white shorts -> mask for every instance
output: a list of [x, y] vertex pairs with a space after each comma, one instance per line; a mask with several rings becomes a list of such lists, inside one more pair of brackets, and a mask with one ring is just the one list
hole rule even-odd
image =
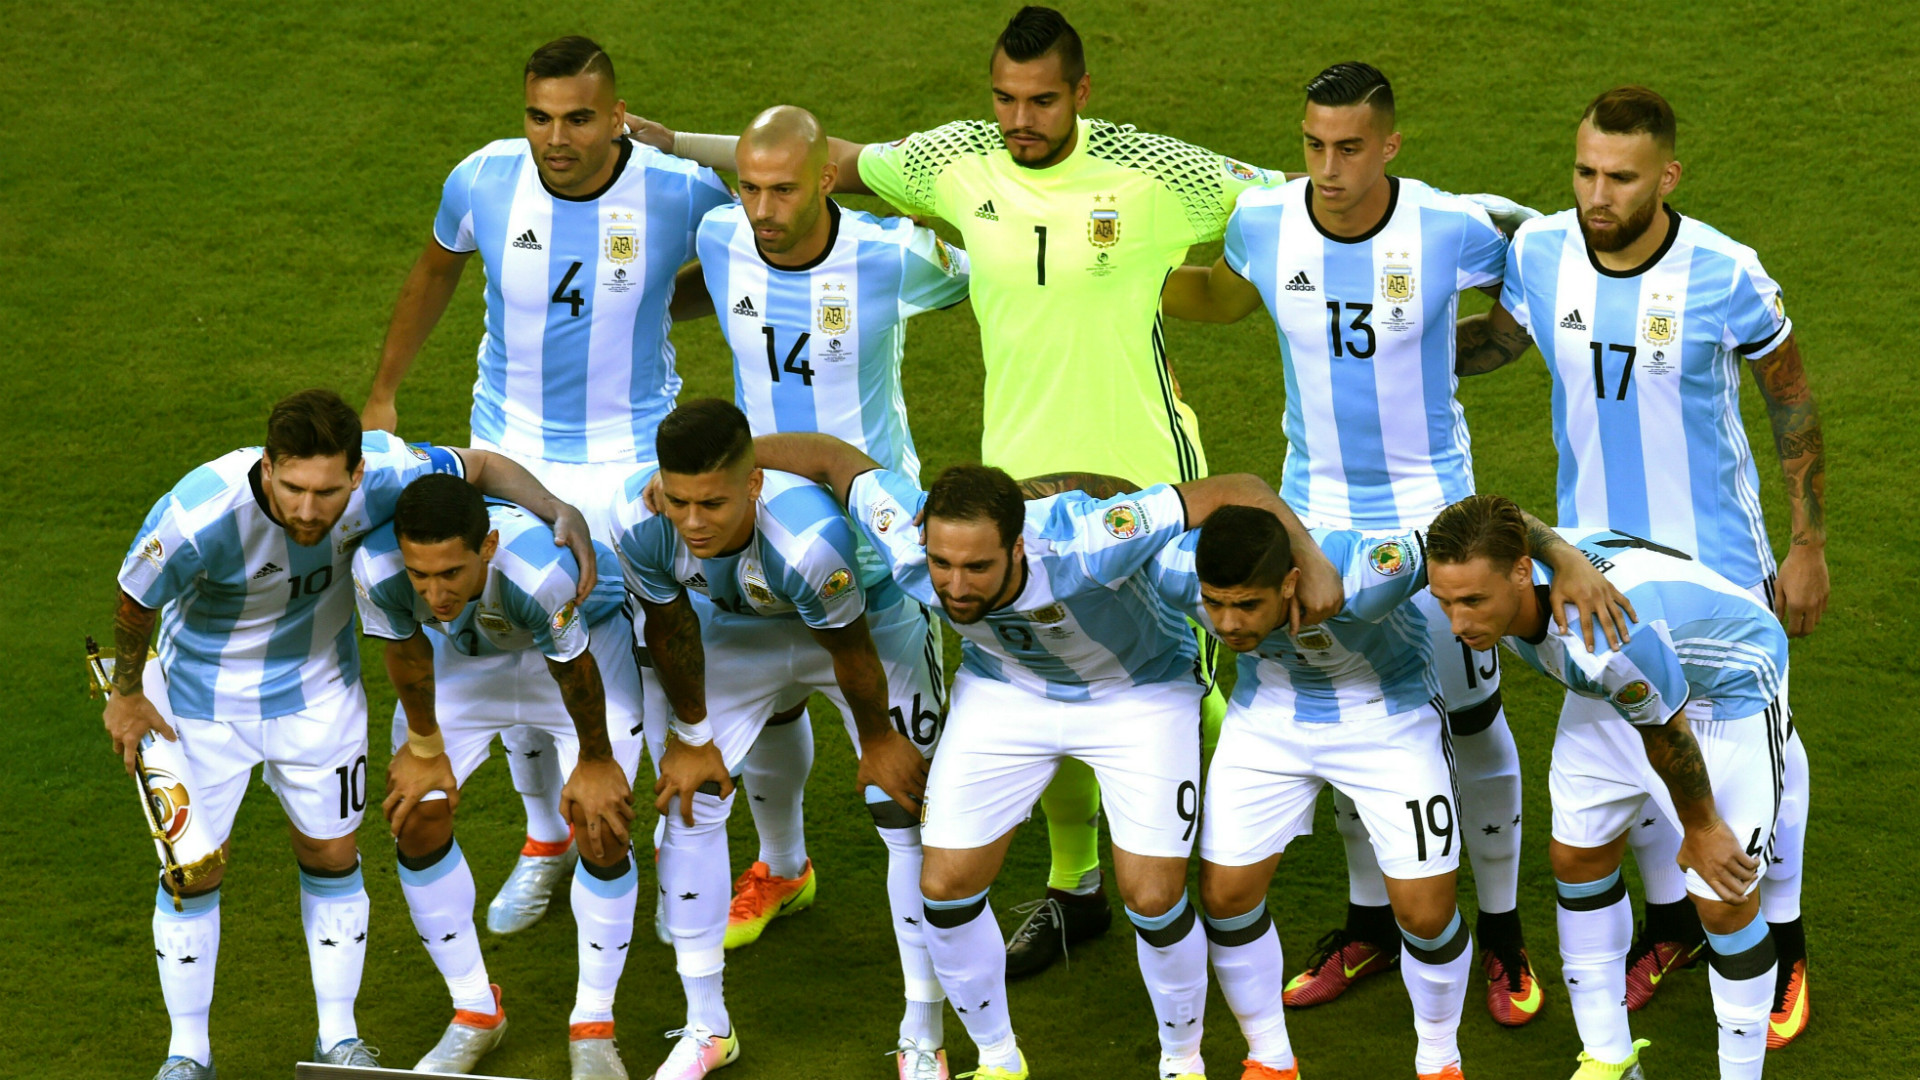
[[1063, 759], [1071, 758], [1089, 765], [1096, 775], [1115, 847], [1140, 856], [1187, 858], [1198, 830], [1201, 686], [1190, 681], [1136, 687], [1088, 701], [1054, 701], [1020, 688], [962, 671], [955, 680], [947, 733], [931, 767], [923, 816], [923, 845], [958, 850], [986, 847], [1026, 819]]
[[[1641, 735], [1605, 701], [1568, 693], [1558, 722], [1549, 776], [1553, 839], [1576, 848], [1601, 848], [1657, 812], [1678, 830], [1680, 823], [1665, 785], [1648, 762]], [[1775, 704], [1757, 716], [1727, 720], [1699, 720], [1689, 713], [1689, 721], [1707, 768], [1717, 811], [1745, 849], [1760, 863], [1760, 880], [1766, 872], [1782, 791], [1782, 748], [1786, 737], [1785, 680]], [[1712, 900], [1718, 895], [1691, 869], [1685, 875], [1690, 893]]]
[[178, 717], [171, 712], [163, 671], [157, 659], [150, 659], [144, 673], [151, 703], [178, 735], [193, 776], [193, 796], [200, 807], [209, 842], [217, 846], [229, 839], [234, 820], [256, 764], [294, 827], [306, 837], [325, 840], [353, 834], [361, 824], [368, 797], [368, 741], [367, 704], [363, 685], [356, 681], [315, 709], [271, 719], [227, 723]]
[[[633, 474], [655, 468], [652, 462], [573, 463], [548, 461], [503, 450], [483, 440], [475, 440], [472, 445], [476, 448], [502, 454], [524, 467], [554, 495], [579, 510], [588, 523], [590, 535], [604, 543], [613, 544], [613, 510], [624, 498], [625, 485]], [[601, 568], [601, 572], [618, 575], [619, 567]]]
[[[434, 647], [436, 718], [456, 780], [462, 785], [487, 758], [491, 740], [511, 727], [524, 726], [547, 734], [553, 740], [561, 779], [569, 778], [578, 759], [579, 743], [573, 722], [544, 656], [536, 648], [476, 657], [455, 652], [441, 633], [428, 633]], [[605, 697], [606, 723], [615, 758], [633, 781], [642, 745], [643, 711], [640, 676], [631, 653], [632, 632], [625, 616], [618, 613], [590, 627], [589, 647], [599, 669]], [[407, 721], [403, 705], [395, 705], [392, 734], [395, 751], [407, 740]]]
[[1283, 850], [1293, 838], [1311, 832], [1315, 802], [1321, 787], [1330, 785], [1350, 799], [1367, 830], [1383, 873], [1397, 879], [1419, 879], [1457, 870], [1463, 838], [1459, 835], [1452, 751], [1444, 719], [1434, 705], [1375, 719], [1333, 723], [1300, 722], [1279, 709], [1235, 706], [1229, 708], [1207, 778], [1200, 855], [1217, 866], [1249, 866]]
[[[857, 756], [860, 746], [853, 715], [835, 677], [832, 658], [800, 619], [731, 615], [702, 602], [695, 605], [701, 619], [708, 717], [716, 743], [730, 772], [736, 773], [770, 717], [801, 703], [814, 691], [825, 695], [838, 707]], [[887, 679], [890, 719], [925, 755], [931, 756], [944, 728], [943, 674], [938, 625], [919, 603], [904, 598], [864, 617]], [[647, 730], [648, 748], [657, 761], [664, 750], [667, 725], [659, 722]]]

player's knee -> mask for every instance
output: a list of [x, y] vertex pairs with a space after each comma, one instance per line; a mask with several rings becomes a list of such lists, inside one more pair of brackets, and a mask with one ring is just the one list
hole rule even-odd
[[1208, 915], [1217, 918], [1228, 918], [1251, 910], [1266, 899], [1266, 885], [1251, 875], [1240, 874], [1203, 862], [1199, 877], [1199, 893], [1202, 905]]
[[1395, 912], [1396, 921], [1405, 933], [1421, 939], [1434, 939], [1442, 937], [1451, 926], [1457, 914], [1456, 904], [1450, 896], [1422, 897], [1406, 905], [1404, 910], [1397, 906]]
[[1550, 862], [1555, 878], [1559, 881], [1571, 884], [1598, 881], [1620, 869], [1620, 852], [1618, 843], [1596, 848], [1579, 848], [1553, 841], [1549, 847]]
[[309, 837], [294, 830], [292, 834], [292, 843], [298, 863], [304, 867], [323, 872], [342, 873], [352, 870], [358, 863], [358, 852], [354, 836], [350, 833], [342, 837], [323, 839]]
[[444, 847], [452, 837], [453, 814], [444, 800], [419, 803], [408, 816], [397, 840], [397, 846], [401, 854], [411, 858], [418, 858]]
[[969, 898], [979, 893], [991, 884], [993, 872], [983, 873], [945, 852], [928, 851], [923, 860], [920, 885], [923, 897], [931, 901], [951, 901]]
[[1759, 905], [1757, 893], [1750, 893], [1735, 904], [1715, 898], [1710, 899], [1690, 893], [1700, 917], [1702, 926], [1709, 934], [1720, 935], [1734, 934], [1748, 927], [1758, 916]]
[[1128, 910], [1140, 916], [1152, 918], [1167, 914], [1177, 906], [1185, 895], [1185, 875], [1153, 875], [1146, 880], [1128, 883], [1123, 889], [1124, 897]]

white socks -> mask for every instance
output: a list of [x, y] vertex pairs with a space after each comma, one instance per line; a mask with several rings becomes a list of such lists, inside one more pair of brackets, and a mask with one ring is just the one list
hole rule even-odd
[[1521, 783], [1517, 751], [1503, 708], [1487, 728], [1472, 735], [1449, 735], [1456, 763], [1460, 827], [1473, 872], [1479, 910], [1486, 912], [1502, 913], [1516, 910], [1521, 838]]
[[1156, 1017], [1163, 1058], [1180, 1064], [1182, 1071], [1201, 1071], [1197, 1068], [1207, 984], [1207, 944], [1204, 934], [1195, 932], [1196, 913], [1184, 892], [1174, 906], [1161, 916], [1145, 917], [1128, 908], [1127, 913], [1136, 930], [1137, 959]]
[[434, 964], [447, 983], [454, 1008], [492, 1016], [496, 1009], [473, 918], [476, 890], [470, 869], [456, 839], [450, 839], [446, 848], [417, 860], [400, 854], [398, 877], [416, 932]]
[[943, 1046], [944, 996], [925, 940], [925, 915], [918, 884], [923, 859], [919, 826], [916, 817], [877, 788], [869, 787], [864, 794], [878, 833], [888, 850], [887, 894], [889, 912], [902, 967], [907, 1005], [900, 1027], [900, 1037], [937, 1048]]
[[569, 1018], [569, 1025], [612, 1021], [612, 1003], [628, 955], [637, 902], [637, 873], [630, 853], [614, 867], [598, 868], [583, 858], [576, 863], [569, 899], [577, 928], [578, 971], [575, 1003]]
[[657, 871], [665, 905], [666, 923], [676, 952], [676, 964], [688, 1001], [687, 1023], [703, 1025], [718, 1034], [732, 1032], [722, 996], [721, 972], [724, 966], [724, 941], [731, 896], [726, 820], [733, 800], [699, 792], [693, 797], [696, 825], [687, 827], [675, 799], [666, 816]]
[[1286, 979], [1282, 949], [1264, 901], [1250, 912], [1223, 919], [1206, 918], [1206, 939], [1214, 975], [1248, 1045], [1248, 1058], [1279, 1071], [1295, 1065], [1281, 997]]
[[1773, 835], [1772, 853], [1775, 861], [1768, 867], [1759, 887], [1763, 916], [1771, 924], [1793, 923], [1801, 918], [1801, 884], [1809, 800], [1809, 765], [1804, 745], [1797, 733], [1790, 736], [1782, 746], [1784, 766], [1781, 801]]
[[1448, 1065], [1461, 1061], [1457, 1038], [1464, 1005], [1466, 987], [1473, 956], [1470, 936], [1457, 909], [1447, 929], [1433, 939], [1418, 938], [1402, 929], [1401, 971], [1413, 1007], [1414, 1025], [1419, 1044], [1416, 1054], [1416, 1073], [1438, 1073]]
[[559, 801], [564, 782], [559, 773], [559, 756], [552, 737], [541, 730], [527, 726], [513, 726], [500, 733], [500, 739], [506, 750], [514, 788], [521, 796], [527, 817], [527, 837], [542, 843], [566, 843], [570, 837], [568, 823], [559, 811]]
[[168, 1055], [188, 1057], [206, 1066], [211, 1064], [208, 1024], [220, 935], [219, 892], [217, 888], [204, 895], [183, 899], [184, 911], [175, 912], [172, 897], [163, 889], [157, 890], [153, 926], [156, 961], [163, 997], [172, 1024]]
[[1576, 1026], [1587, 1053], [1601, 1062], [1619, 1063], [1633, 1052], [1625, 1002], [1626, 980], [1624, 960], [1631, 947], [1632, 915], [1619, 870], [1601, 881], [1575, 884], [1555, 882], [1558, 894], [1557, 917], [1563, 973]]
[[773, 876], [796, 879], [804, 872], [807, 860], [803, 811], [804, 789], [814, 761], [815, 745], [809, 716], [804, 709], [793, 721], [763, 728], [743, 762], [742, 781], [760, 843], [758, 860], [767, 864]]
[[926, 944], [942, 986], [979, 1052], [979, 1064], [983, 1067], [1016, 1068], [1019, 1058], [1007, 1010], [1005, 978], [1005, 941], [988, 904], [986, 890], [972, 897], [947, 902], [923, 898]]
[[299, 871], [302, 919], [308, 947], [318, 1015], [319, 1039], [322, 1050], [329, 1050], [343, 1040], [358, 1036], [353, 1008], [363, 973], [370, 905], [357, 859], [354, 868], [343, 874], [316, 873], [303, 865]]
[[1775, 946], [1765, 920], [1756, 917], [1747, 927], [1728, 935], [1709, 934], [1710, 986], [1718, 1030], [1718, 1050], [1721, 1080], [1757, 1080], [1761, 1077], [1776, 976]]
[[1642, 879], [1644, 898], [1647, 904], [1673, 904], [1687, 899], [1685, 875], [1676, 862], [1682, 838], [1679, 832], [1652, 800], [1648, 798], [1638, 820], [1634, 821], [1629, 831], [1629, 843]]

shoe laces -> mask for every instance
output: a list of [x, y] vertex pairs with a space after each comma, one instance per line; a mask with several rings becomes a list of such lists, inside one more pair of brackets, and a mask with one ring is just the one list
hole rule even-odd
[[1056, 897], [1045, 896], [1039, 899], [1022, 903], [1014, 906], [1013, 911], [1027, 916], [1016, 930], [1013, 936], [1015, 941], [1024, 941], [1039, 937], [1051, 928], [1059, 932], [1062, 960], [1070, 967], [1066, 922], [1063, 905]]
[[1503, 943], [1489, 948], [1488, 955], [1492, 960], [1500, 965], [1510, 993], [1518, 994], [1522, 991], [1527, 962], [1520, 945], [1510, 943]]
[[1323, 935], [1314, 945], [1313, 959], [1309, 962], [1308, 970], [1311, 974], [1318, 975], [1327, 962], [1343, 952], [1346, 946], [1356, 941], [1344, 927], [1338, 927]]
[[754, 917], [764, 909], [768, 896], [774, 885], [774, 879], [770, 872], [763, 874], [757, 872], [761, 864], [755, 864], [736, 878], [734, 895], [730, 904], [729, 919], [745, 919]]
[[923, 1077], [930, 1079], [938, 1075], [939, 1060], [938, 1055], [939, 1048], [929, 1048], [914, 1040], [902, 1037], [894, 1049], [883, 1052], [883, 1056], [898, 1058], [903, 1055], [906, 1057], [907, 1075], [916, 1079]]
[[665, 1032], [666, 1038], [678, 1040], [668, 1057], [668, 1063], [673, 1063], [677, 1059], [687, 1060], [696, 1057], [699, 1053], [712, 1045], [715, 1035], [711, 1030], [703, 1026], [695, 1025]]

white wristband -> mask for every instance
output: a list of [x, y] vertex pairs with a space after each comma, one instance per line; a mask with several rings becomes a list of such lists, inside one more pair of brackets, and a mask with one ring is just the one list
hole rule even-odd
[[688, 159], [706, 167], [721, 168], [731, 171], [735, 168], [735, 157], [739, 138], [734, 136], [695, 133], [675, 132], [672, 152], [676, 156]]
[[707, 745], [713, 741], [713, 730], [710, 720], [703, 720], [695, 724], [689, 724], [675, 717], [671, 724], [671, 729], [674, 736], [678, 741], [691, 747], [697, 747]]

